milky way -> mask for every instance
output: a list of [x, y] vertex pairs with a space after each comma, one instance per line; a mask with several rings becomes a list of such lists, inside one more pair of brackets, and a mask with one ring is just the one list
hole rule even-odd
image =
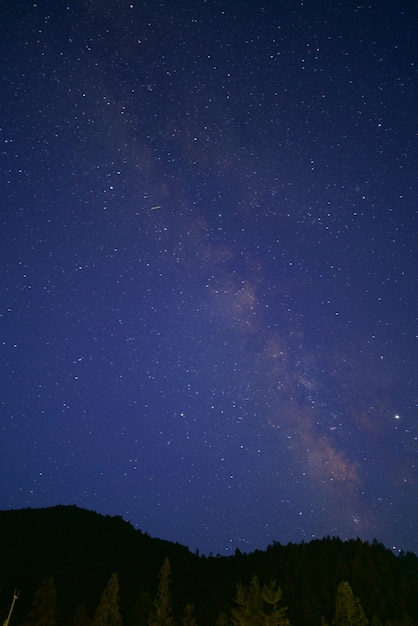
[[417, 551], [418, 443], [417, 380], [417, 124], [416, 7], [410, 2], [357, 5], [347, 1], [310, 6], [302, 2], [204, 2], [166, 3], [82, 2], [52, 2], [7, 6], [2, 19], [1, 174], [1, 295], [0, 304], [2, 416], [0, 427], [0, 509], [72, 504], [123, 517], [146, 532], [206, 552], [225, 554], [328, 535], [377, 539], [392, 548]]

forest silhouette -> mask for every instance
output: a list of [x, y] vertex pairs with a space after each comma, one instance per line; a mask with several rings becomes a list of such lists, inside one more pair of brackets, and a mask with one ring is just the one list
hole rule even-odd
[[74, 506], [57, 506], [48, 508], [0, 511], [0, 621], [6, 624], [15, 589], [20, 591], [10, 618], [10, 626], [214, 626], [333, 625], [418, 626], [418, 557], [409, 552], [396, 555], [377, 541], [370, 543], [359, 539], [344, 541], [331, 536], [306, 543], [282, 545], [276, 542], [264, 549], [245, 554], [238, 550], [231, 556], [200, 555], [179, 544], [151, 537], [117, 516], [106, 516]]

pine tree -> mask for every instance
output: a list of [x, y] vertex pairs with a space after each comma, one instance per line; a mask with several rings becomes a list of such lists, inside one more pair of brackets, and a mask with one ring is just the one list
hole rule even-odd
[[260, 624], [260, 618], [262, 606], [262, 602], [258, 580], [255, 575], [251, 580], [250, 584], [248, 588], [240, 582], [237, 585], [236, 595], [234, 599], [235, 606], [231, 608], [231, 618], [233, 626], [248, 626]]
[[93, 620], [93, 626], [122, 626], [122, 620], [119, 607], [120, 603], [119, 596], [119, 582], [117, 573], [112, 573], [106, 586], [102, 594], [100, 602], [95, 612]]
[[182, 626], [196, 626], [196, 620], [194, 614], [194, 608], [192, 604], [188, 604], [185, 606], [184, 613], [182, 622]]
[[168, 558], [166, 558], [160, 570], [158, 594], [154, 602], [154, 607], [152, 616], [149, 622], [149, 626], [174, 626], [174, 620], [172, 616], [171, 601], [170, 582], [171, 566]]
[[280, 587], [276, 587], [276, 583], [273, 579], [269, 585], [264, 585], [262, 592], [263, 601], [269, 606], [266, 616], [266, 625], [271, 626], [290, 626], [290, 622], [286, 616], [287, 607], [280, 607], [279, 605], [282, 593]]
[[237, 591], [234, 601], [236, 606], [231, 609], [231, 619], [233, 626], [290, 626], [290, 623], [286, 616], [286, 608], [278, 606], [281, 599], [281, 589], [277, 587], [275, 581], [271, 581], [269, 585], [265, 585], [261, 589], [257, 576], [253, 576], [248, 587], [240, 583], [237, 584]]
[[54, 578], [50, 577], [42, 582], [35, 594], [24, 626], [55, 626], [56, 620], [56, 590]]
[[350, 584], [343, 580], [338, 587], [336, 597], [335, 616], [333, 622], [334, 626], [367, 626], [368, 622], [365, 616], [359, 600], [355, 595], [354, 597]]

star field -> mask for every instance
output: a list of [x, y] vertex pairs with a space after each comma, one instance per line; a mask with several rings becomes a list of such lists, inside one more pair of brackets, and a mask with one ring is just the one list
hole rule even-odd
[[264, 549], [269, 543], [308, 540], [326, 535], [380, 540], [390, 547], [417, 552], [418, 443], [417, 350], [417, 9], [414, 3], [296, 2], [126, 2], [121, 0], [6, 3], [0, 21], [1, 60], [0, 367], [0, 509], [72, 504], [123, 517], [150, 534], [213, 554]]

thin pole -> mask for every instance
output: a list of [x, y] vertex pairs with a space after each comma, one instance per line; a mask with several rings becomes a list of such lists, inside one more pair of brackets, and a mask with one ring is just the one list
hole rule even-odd
[[9, 624], [10, 619], [15, 603], [19, 596], [19, 590], [15, 589], [10, 609], [8, 615], [4, 621], [3, 624], [3, 626], [8, 626]]

